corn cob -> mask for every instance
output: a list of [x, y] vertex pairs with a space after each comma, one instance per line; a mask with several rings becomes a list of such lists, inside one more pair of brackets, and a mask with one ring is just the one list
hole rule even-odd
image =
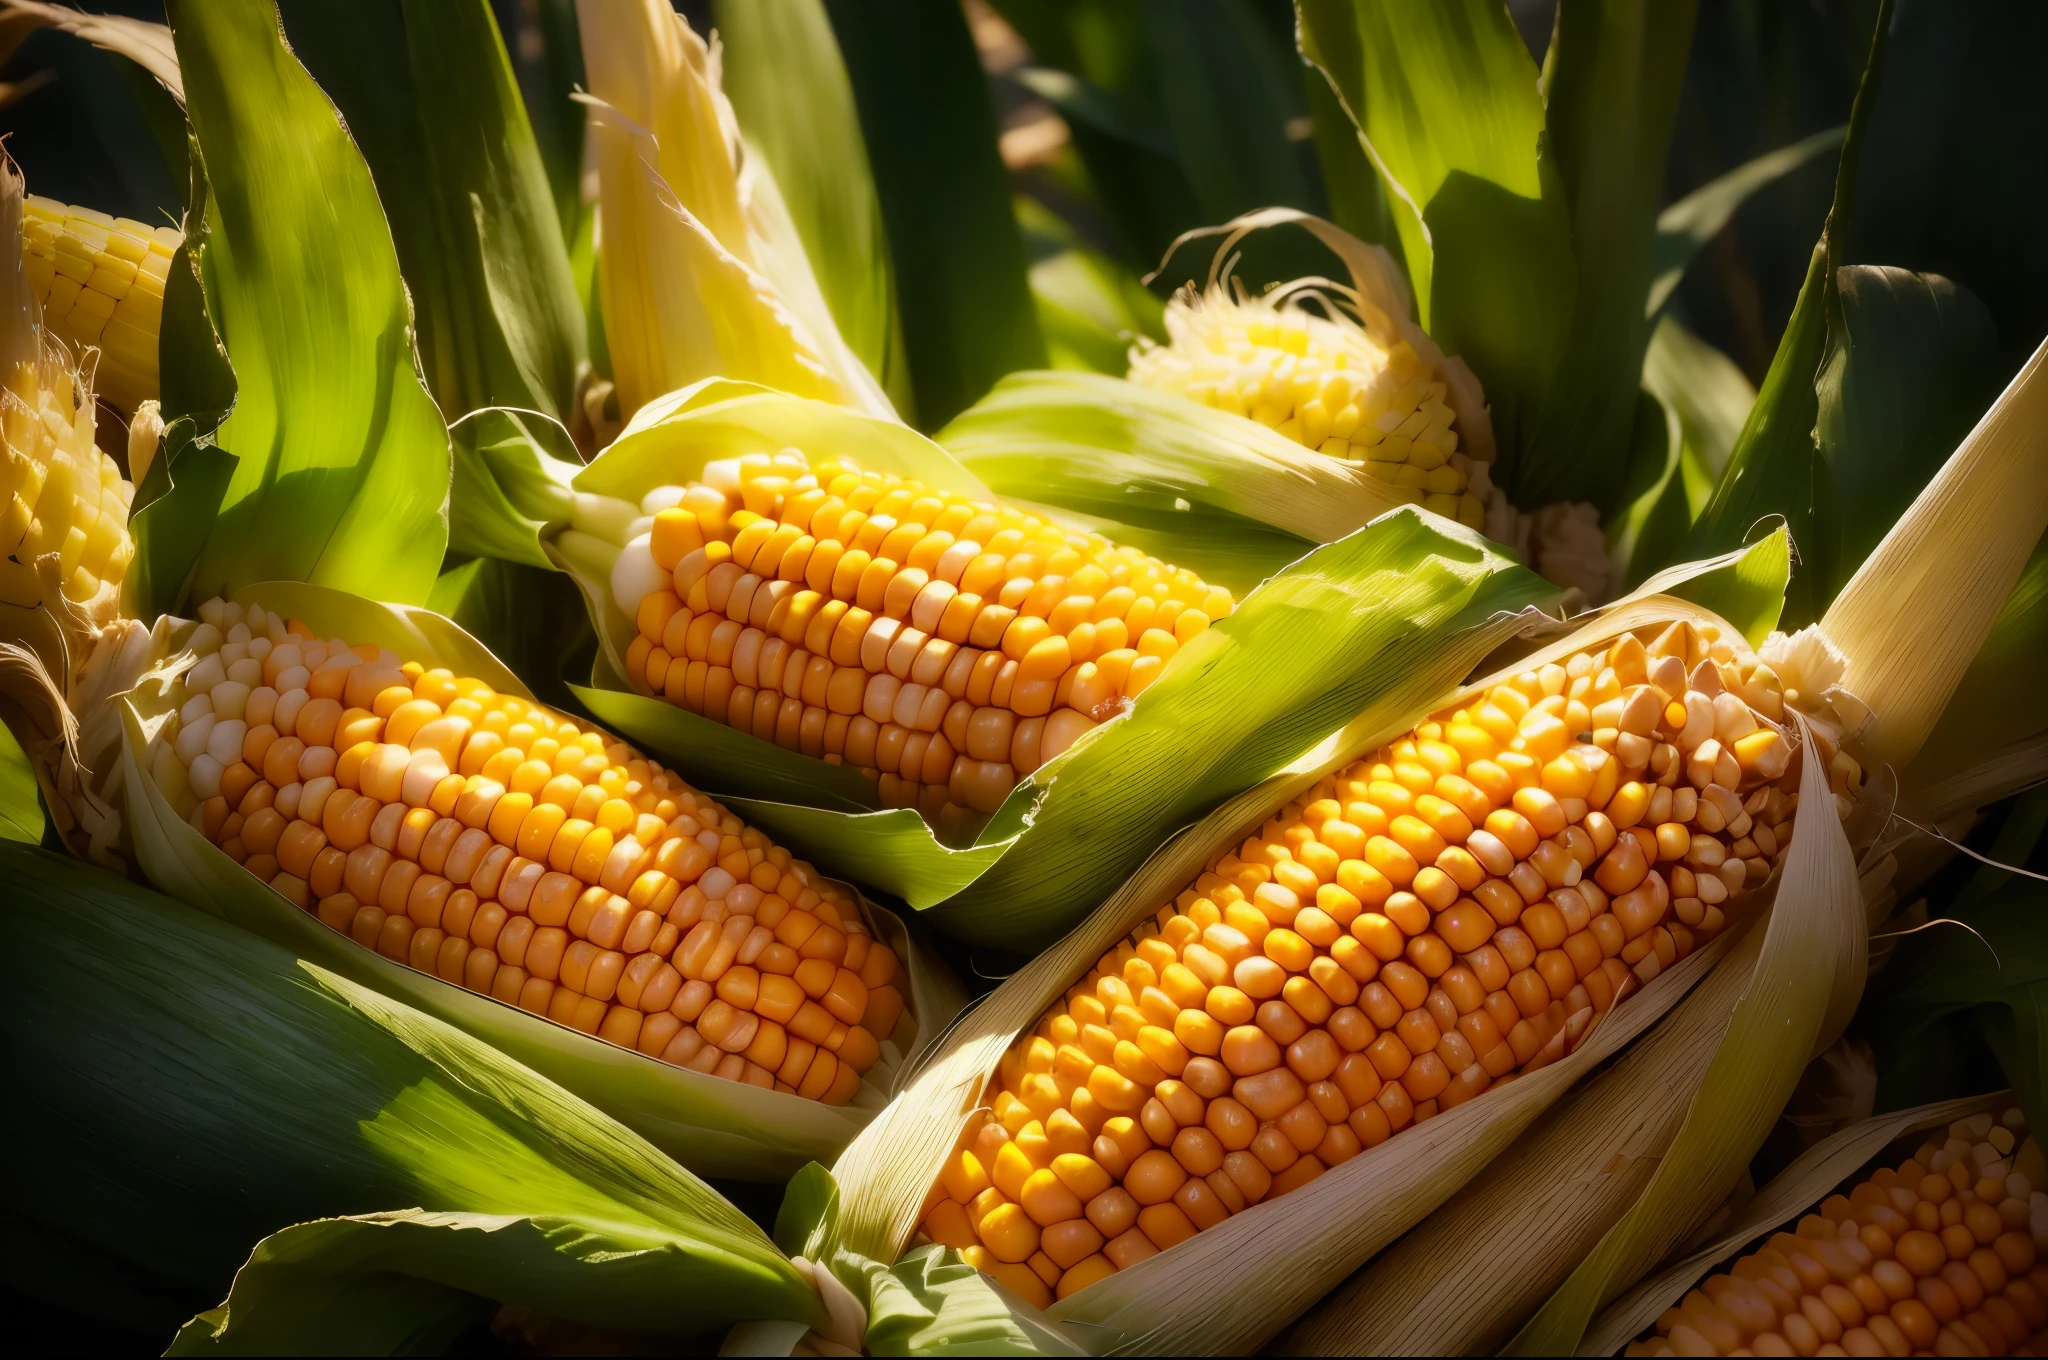
[[162, 788], [188, 787], [193, 827], [282, 895], [335, 929], [404, 964], [676, 1065], [836, 1104], [848, 1102], [905, 1008], [892, 951], [869, 934], [854, 898], [701, 794], [604, 733], [475, 680], [404, 661], [387, 649], [316, 638], [302, 623], [216, 600], [202, 607], [175, 725], [153, 745], [152, 770]]
[[1009, 1051], [992, 1081], [987, 1117], [971, 1125], [923, 1209], [922, 1231], [1038, 1304], [1065, 1297], [1266, 1199], [1286, 1193], [1407, 1127], [1564, 1054], [1611, 1005], [1725, 928], [1726, 914], [1769, 875], [1792, 835], [1799, 761], [1783, 727], [1783, 692], [1772, 671], [1715, 626], [1678, 623], [1515, 676], [1313, 787], [1119, 944]]
[[1845, 1195], [1831, 1195], [1791, 1233], [1781, 1232], [1708, 1279], [1659, 1319], [1654, 1335], [1629, 1345], [1628, 1355], [2039, 1355], [2048, 1348], [2048, 1196], [2034, 1186], [2044, 1163], [2016, 1108], [1997, 1120], [1987, 1112], [1956, 1121], [1899, 1166], [1881, 1168]]
[[915, 807], [944, 828], [995, 810], [1016, 782], [1124, 708], [1155, 679], [1180, 646], [1231, 611], [1231, 596], [1161, 562], [1090, 535], [1070, 534], [1029, 513], [933, 490], [916, 481], [858, 469], [843, 458], [811, 467], [800, 452], [708, 463], [699, 482], [655, 489], [639, 507], [652, 521], [622, 552], [612, 578], [613, 597], [638, 630], [625, 661], [633, 685], [647, 693], [811, 756], [853, 766], [874, 782], [885, 805]]
[[[1251, 298], [1240, 286], [1234, 296], [1220, 286], [1174, 298], [1164, 313], [1170, 343], [1141, 342], [1130, 352], [1130, 380], [1257, 421], [1304, 446], [1343, 460], [1359, 460], [1406, 491], [1412, 502], [1477, 529], [1485, 526], [1485, 505], [1471, 489], [1470, 461], [1458, 455], [1459, 437], [1445, 384], [1408, 342], [1384, 327], [1369, 329], [1327, 295], [1334, 286], [1320, 281], [1310, 294], [1294, 288]], [[1301, 305], [1305, 294], [1323, 302], [1321, 316]], [[1366, 314], [1356, 297], [1343, 299]]]
[[27, 199], [23, 246], [25, 271], [51, 331], [81, 353], [90, 345], [101, 352], [94, 383], [103, 399], [128, 414], [158, 394], [158, 342], [164, 286], [173, 257], [182, 240], [180, 232], [32, 195]]

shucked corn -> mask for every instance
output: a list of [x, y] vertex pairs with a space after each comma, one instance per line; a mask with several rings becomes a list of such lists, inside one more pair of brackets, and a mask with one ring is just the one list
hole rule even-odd
[[1659, 1319], [1654, 1336], [1629, 1345], [1628, 1355], [2041, 1355], [2048, 1346], [2048, 1195], [2035, 1187], [2044, 1167], [2040, 1150], [2018, 1109], [1995, 1121], [1988, 1112], [1957, 1121], [1898, 1167], [1883, 1167], [1844, 1195], [1833, 1195], [1797, 1224], [1705, 1281]]
[[1215, 285], [1202, 294], [1186, 294], [1167, 304], [1168, 345], [1142, 341], [1130, 354], [1130, 380], [1258, 421], [1299, 444], [1336, 458], [1365, 461], [1373, 471], [1407, 490], [1413, 502], [1474, 528], [1484, 527], [1485, 505], [1469, 489], [1471, 478], [1457, 455], [1459, 440], [1445, 385], [1405, 340], [1369, 330], [1325, 296], [1325, 316], [1304, 309], [1299, 292], [1281, 291], [1256, 298]]
[[1799, 770], [1776, 677], [1733, 637], [1682, 622], [1522, 674], [1318, 784], [1242, 844], [1219, 855], [1192, 886], [1108, 954], [1007, 1054], [991, 1084], [988, 1111], [947, 1163], [922, 1215], [922, 1230], [1036, 1303], [1064, 1297], [1257, 1203], [1294, 1189], [1405, 1128], [1565, 1053], [1610, 1006], [1724, 928], [1726, 913], [1771, 872], [1791, 837]]
[[216, 600], [203, 606], [176, 723], [153, 747], [153, 771], [162, 787], [188, 786], [194, 827], [290, 901], [392, 959], [670, 1063], [835, 1104], [850, 1101], [905, 1009], [893, 951], [873, 938], [850, 896], [668, 772], [602, 733], [526, 700], [372, 646], [317, 639], [300, 623]]
[[640, 506], [652, 521], [626, 545], [613, 574], [614, 599], [638, 627], [625, 664], [639, 689], [789, 748], [862, 770], [890, 806], [914, 806], [943, 827], [994, 811], [1016, 782], [1124, 708], [1155, 679], [1180, 646], [1232, 610], [1231, 596], [1188, 573], [1091, 535], [1072, 534], [1019, 510], [934, 491], [917, 481], [858, 469], [842, 458], [812, 467], [798, 450], [708, 463], [699, 483], [655, 489]]
[[23, 247], [25, 271], [50, 329], [77, 350], [92, 345], [101, 351], [94, 384], [103, 398], [128, 414], [158, 393], [158, 338], [165, 280], [182, 236], [175, 230], [33, 196], [26, 199]]

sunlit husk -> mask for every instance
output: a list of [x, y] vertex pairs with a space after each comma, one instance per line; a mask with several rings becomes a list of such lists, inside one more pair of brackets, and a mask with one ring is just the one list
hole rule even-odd
[[1703, 1277], [1740, 1248], [1808, 1211], [1891, 1143], [1913, 1133], [1939, 1127], [1979, 1111], [2006, 1109], [2013, 1101], [2009, 1092], [1967, 1097], [1893, 1112], [1858, 1122], [1810, 1148], [1751, 1197], [1728, 1223], [1682, 1258], [1645, 1280], [1605, 1309], [1593, 1323], [1579, 1347], [1580, 1355], [1613, 1355], [1675, 1303]]
[[664, 4], [583, 2], [578, 7], [598, 180], [601, 221], [598, 272], [621, 415], [629, 416], [657, 396], [714, 375], [743, 379], [889, 416], [894, 411], [875, 380], [840, 337], [768, 168], [747, 154], [720, 84], [719, 54]]
[[[1415, 1127], [1323, 1174], [1310, 1189], [1259, 1205], [1060, 1302], [1043, 1314], [1091, 1354], [1126, 1349], [1182, 1353], [1232, 1353], [1254, 1348], [1279, 1330], [1365, 1260], [1428, 1214], [1510, 1145], [1579, 1079], [1646, 1030], [1715, 969], [1743, 933], [1733, 931], [1661, 975], [1599, 1025], [1565, 1058]], [[982, 1096], [984, 1079], [1007, 1048], [1096, 957], [1194, 875], [1218, 848], [1241, 836], [1325, 773], [1405, 730], [1426, 713], [1451, 705], [1505, 677], [1640, 626], [1677, 619], [1720, 622], [1696, 606], [1662, 595], [1633, 599], [1473, 686], [1402, 710], [1376, 707], [1299, 759], [1289, 770], [1240, 796], [1170, 842], [1076, 930], [1011, 978], [951, 1032], [895, 1103], [850, 1147], [833, 1169], [843, 1195], [836, 1248], [855, 1257], [893, 1261], [908, 1241], [926, 1192]], [[1848, 858], [1839, 829], [1824, 815], [1801, 819], [1781, 879], [1815, 873], [1812, 861], [1836, 866]], [[1828, 807], [1825, 774], [1814, 772], [1801, 795], [1802, 805]]]
[[1870, 710], [1871, 722], [1851, 740], [1869, 754], [1866, 763], [1905, 766], [1932, 731], [2048, 525], [2048, 343], [2043, 343], [1830, 606], [1821, 627], [1850, 661], [1841, 686]]
[[[183, 667], [176, 654], [122, 701], [126, 813], [138, 863], [151, 880], [173, 895], [293, 949], [300, 955], [476, 1035], [581, 1095], [701, 1173], [740, 1179], [781, 1180], [809, 1160], [830, 1157], [884, 1106], [896, 1070], [924, 1039], [939, 1031], [964, 1000], [956, 982], [917, 948], [899, 919], [869, 903], [870, 923], [905, 963], [911, 993], [906, 1015], [850, 1105], [839, 1107], [683, 1070], [579, 1033], [410, 968], [358, 945], [288, 902], [214, 846], [181, 816], [151, 770], [182, 772], [176, 761], [152, 761], [149, 744], [171, 712], [172, 679]], [[382, 605], [298, 583], [267, 583], [237, 592], [235, 600], [305, 620], [322, 635], [353, 637], [484, 680], [498, 690], [531, 698], [530, 691], [486, 649], [448, 620], [423, 610]], [[178, 649], [196, 625], [180, 624], [170, 636]]]

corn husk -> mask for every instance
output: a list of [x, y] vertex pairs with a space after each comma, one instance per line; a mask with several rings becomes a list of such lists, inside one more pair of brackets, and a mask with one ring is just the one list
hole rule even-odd
[[109, 873], [29, 847], [2, 844], [0, 865], [11, 887], [0, 909], [10, 937], [45, 964], [10, 987], [0, 1005], [16, 1099], [38, 1116], [9, 1121], [8, 1153], [37, 1172], [17, 1179], [10, 1201], [25, 1242], [54, 1227], [133, 1264], [229, 1300], [188, 1326], [175, 1347], [247, 1353], [387, 1353], [451, 1317], [473, 1326], [481, 1300], [501, 1300], [606, 1329], [672, 1334], [699, 1332], [741, 1317], [778, 1317], [823, 1326], [825, 1310], [798, 1268], [734, 1207], [642, 1138], [486, 1043], [232, 926]]
[[1756, 1193], [1729, 1224], [1603, 1310], [1584, 1338], [1577, 1354], [1590, 1356], [1616, 1353], [1717, 1266], [1740, 1249], [1807, 1212], [1891, 1144], [1911, 1134], [1938, 1127], [1982, 1110], [2001, 1110], [2013, 1104], [2009, 1091], [1991, 1095], [1967, 1097], [1890, 1113], [1858, 1122], [1813, 1146]]
[[661, 0], [579, 0], [578, 25], [591, 94], [587, 96], [602, 225], [598, 265], [607, 337], [622, 414], [629, 416], [656, 397], [715, 375], [750, 380], [887, 416], [895, 414], [886, 394], [840, 335], [767, 163], [744, 149], [736, 119], [721, 87], [719, 54]]
[[[1728, 933], [1665, 973], [1608, 1015], [1568, 1056], [1411, 1129], [1323, 1174], [1311, 1190], [1266, 1202], [1038, 1313], [1015, 1304], [1021, 1315], [1045, 1318], [1090, 1354], [1132, 1350], [1174, 1353], [1237, 1353], [1256, 1347], [1502, 1153], [1578, 1080], [1624, 1048], [1761, 930]], [[1011, 978], [954, 1026], [895, 1103], [846, 1152], [832, 1170], [841, 1194], [838, 1221], [820, 1253], [854, 1273], [900, 1254], [936, 1173], [980, 1103], [986, 1078], [1004, 1051], [1094, 959], [1194, 875], [1209, 858], [1326, 773], [1502, 678], [1638, 627], [1681, 618], [1727, 625], [1697, 606], [1669, 595], [1635, 597], [1457, 694], [1376, 704], [1273, 778], [1241, 795], [1172, 840], [1075, 931]], [[1826, 816], [1797, 822], [1784, 880], [1848, 852]]]
[[[809, 1161], [831, 1157], [886, 1103], [895, 1071], [924, 1037], [938, 1032], [965, 999], [957, 984], [916, 942], [896, 916], [868, 903], [869, 922], [905, 963], [910, 995], [905, 1017], [851, 1104], [837, 1107], [688, 1072], [520, 1011], [366, 950], [287, 902], [202, 837], [173, 808], [183, 767], [153, 755], [152, 742], [171, 710], [171, 680], [183, 668], [176, 654], [123, 702], [126, 810], [139, 864], [152, 881], [182, 900], [256, 932], [331, 970], [477, 1036], [578, 1093], [702, 1174], [778, 1182]], [[424, 610], [376, 604], [330, 590], [296, 583], [268, 583], [239, 591], [234, 599], [305, 620], [317, 633], [384, 645], [406, 657], [483, 679], [501, 691], [532, 697], [515, 676], [456, 625]], [[172, 635], [177, 649], [192, 630], [189, 624]]]
[[1037, 950], [1063, 934], [1177, 828], [1277, 770], [1372, 702], [1393, 694], [1414, 705], [1445, 689], [1523, 622], [1517, 612], [1550, 603], [1555, 593], [1471, 532], [1408, 506], [1302, 558], [1242, 600], [1232, 615], [1194, 639], [1134, 706], [1022, 780], [970, 845], [942, 844], [913, 809], [882, 809], [859, 776], [633, 691], [620, 678], [632, 626], [611, 597], [610, 577], [645, 492], [694, 478], [708, 460], [799, 447], [981, 498], [987, 493], [937, 445], [899, 424], [744, 384], [712, 381], [653, 402], [603, 455], [575, 476], [579, 518], [547, 539], [549, 550], [579, 582], [596, 621], [602, 651], [590, 686], [575, 693], [598, 718], [671, 760], [681, 772], [820, 867], [901, 898], [949, 933], [1006, 949]]
[[[1575, 1231], [1592, 1249], [1513, 1341], [1510, 1350], [1538, 1354], [1574, 1350], [1592, 1316], [1708, 1216], [1737, 1180], [1791, 1092], [1809, 1056], [1828, 1046], [1853, 1007], [1865, 973], [1863, 932], [1898, 898], [1890, 840], [1870, 843], [1886, 819], [1881, 806], [1857, 808], [1850, 820], [1863, 856], [1860, 888], [1849, 897], [1793, 898], [1789, 860], [1773, 930], [1796, 899], [1809, 919], [1818, 902], [1835, 925], [1801, 957], [1787, 952], [1760, 960], [1755, 981], [1732, 1015], [1695, 1008], [1672, 1020], [1720, 1038], [1705, 1077], [1685, 1082], [1666, 1070], [1603, 1074], [1616, 1110], [1662, 1105], [1687, 1111], [1672, 1136], [1641, 1146], [1657, 1167], [1625, 1214], [1623, 1195], [1584, 1201], [1572, 1223], [1498, 1191], [1458, 1241], [1432, 1223], [1412, 1250], [1440, 1253], [1432, 1268], [1445, 1272], [1455, 1256], [1491, 1315], [1480, 1322], [1434, 1320], [1419, 1304], [1410, 1312], [1395, 1280], [1410, 1244], [1372, 1268], [1322, 1311], [1341, 1315], [1348, 1300], [1392, 1310], [1406, 1344], [1432, 1349], [1467, 1331], [1491, 1337], [1512, 1323], [1569, 1254], [1490, 1255], [1472, 1242], [1526, 1244]], [[1838, 682], [1807, 684], [1810, 703], [1841, 727], [1852, 752], [1870, 731], [1889, 732], [1890, 752], [1909, 759], [1970, 663], [2048, 520], [2048, 495], [2031, 486], [1990, 508], [2017, 475], [2040, 481], [2043, 451], [2036, 412], [2044, 394], [2038, 353], [1870, 559], [1821, 627], [1847, 653], [1848, 669]], [[1605, 1162], [1584, 1158], [1584, 1133], [1560, 1121], [1539, 1128], [1527, 1156], [1546, 1174], [1598, 1176]], [[1320, 1335], [1360, 1340], [1392, 1324], [1376, 1313], [1365, 1319], [1314, 1323]], [[1907, 607], [1885, 573], [1893, 572], [1919, 603]], [[1873, 782], [1872, 803], [1890, 799], [1890, 780]], [[1876, 715], [1907, 714], [1879, 729]], [[1764, 1023], [1772, 1005], [1782, 1009], [1777, 1024]]]

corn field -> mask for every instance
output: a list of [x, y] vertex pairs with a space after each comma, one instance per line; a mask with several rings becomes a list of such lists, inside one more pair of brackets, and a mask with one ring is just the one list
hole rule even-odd
[[2017, 0], [360, 0], [0, 0], [0, 902], [24, 961], [0, 1003], [12, 1072], [8, 1289], [35, 1345], [109, 1353], [2019, 1355], [2048, 1353], [2048, 734], [2038, 679], [2048, 665], [2048, 12]]

